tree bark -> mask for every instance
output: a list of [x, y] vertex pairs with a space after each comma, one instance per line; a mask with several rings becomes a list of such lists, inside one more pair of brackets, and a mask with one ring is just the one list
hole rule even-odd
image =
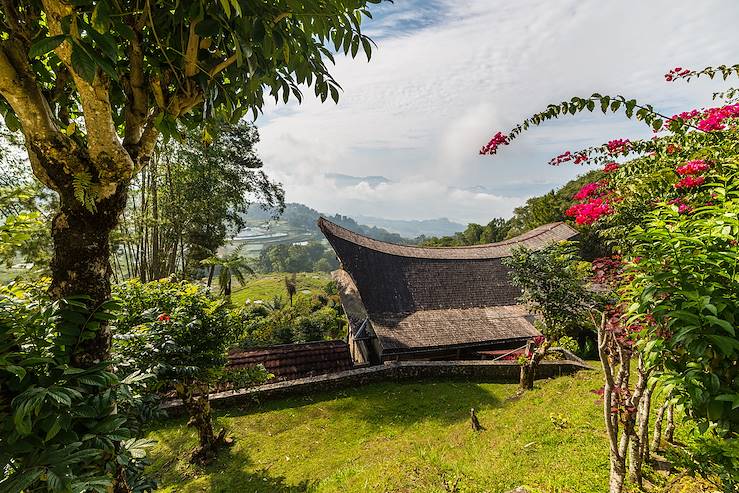
[[203, 463], [208, 462], [222, 445], [227, 444], [225, 437], [225, 428], [217, 436], [214, 431], [210, 404], [208, 398], [207, 388], [194, 384], [177, 384], [175, 388], [177, 395], [182, 401], [184, 406], [187, 411], [190, 418], [188, 424], [196, 429], [198, 433], [199, 445], [193, 452], [191, 458], [191, 462], [198, 463]]
[[621, 458], [611, 455], [610, 464], [609, 493], [622, 493], [626, 474], [625, 461]]
[[665, 433], [665, 438], [667, 442], [671, 444], [674, 443], [674, 432], [675, 428], [674, 417], [674, 405], [670, 404], [667, 410], [667, 422], [668, 420], [667, 427]]
[[[126, 205], [127, 186], [119, 183], [114, 193], [96, 203], [95, 211], [88, 210], [75, 196], [71, 185], [60, 190], [60, 209], [52, 221], [53, 258], [51, 263], [52, 279], [49, 291], [51, 296], [58, 299], [78, 295], [88, 296], [91, 310], [96, 308], [103, 302], [109, 299], [111, 294], [111, 274], [109, 234], [116, 227], [120, 215]], [[72, 356], [72, 363], [77, 367], [85, 368], [108, 359], [111, 337], [109, 326], [103, 324], [97, 331], [94, 338], [82, 341]]]
[[527, 362], [521, 365], [520, 376], [520, 388], [523, 390], [532, 390], [534, 386], [535, 377], [539, 364], [545, 355], [551, 344], [550, 340], [545, 340], [540, 347], [533, 351], [533, 342], [530, 340], [526, 350], [526, 354], [529, 359]]
[[661, 443], [662, 429], [665, 412], [669, 404], [669, 399], [659, 408], [657, 414], [655, 418], [653, 439], [651, 445], [651, 450], [655, 451], [659, 450]]

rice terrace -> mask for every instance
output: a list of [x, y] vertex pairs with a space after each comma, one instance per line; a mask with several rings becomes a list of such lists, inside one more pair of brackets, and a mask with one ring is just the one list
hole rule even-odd
[[1, 0], [0, 19], [0, 493], [129, 493], [160, 492], [285, 493], [739, 493], [739, 65], [736, 58], [739, 5], [720, 0], [680, 1], [498, 0]]

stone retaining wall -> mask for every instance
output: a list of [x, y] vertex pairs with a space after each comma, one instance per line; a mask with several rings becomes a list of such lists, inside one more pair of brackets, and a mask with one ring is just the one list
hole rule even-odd
[[[415, 380], [431, 378], [440, 378], [470, 380], [477, 380], [494, 383], [518, 383], [520, 367], [515, 361], [474, 361], [410, 361], [388, 362], [382, 365], [370, 366], [287, 381], [264, 384], [253, 388], [215, 393], [210, 395], [211, 405], [217, 408], [223, 408], [251, 403], [257, 401], [273, 400], [291, 396], [312, 394], [349, 387], [354, 387], [377, 382]], [[536, 379], [551, 378], [591, 368], [581, 360], [573, 355], [574, 359], [557, 361], [542, 361], [536, 373]], [[182, 407], [179, 399], [165, 402], [162, 407], [172, 414], [180, 412]]]

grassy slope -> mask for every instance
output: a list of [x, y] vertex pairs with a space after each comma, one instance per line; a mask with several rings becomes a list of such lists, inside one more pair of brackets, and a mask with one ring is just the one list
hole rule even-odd
[[[279, 273], [271, 273], [248, 280], [245, 286], [235, 289], [232, 295], [232, 302], [237, 305], [242, 304], [248, 299], [270, 301], [276, 296], [280, 296], [287, 302], [287, 295], [284, 282], [286, 276], [290, 276], [293, 274]], [[300, 273], [296, 275], [296, 281], [298, 293], [304, 290], [310, 290], [312, 294], [321, 292], [325, 286], [330, 280], [330, 274], [324, 273]]]
[[[219, 415], [218, 421], [233, 432], [237, 443], [208, 468], [195, 468], [182, 459], [195, 445], [195, 434], [184, 426], [184, 420], [169, 421], [150, 434], [160, 442], [154, 452], [154, 469], [165, 491], [282, 492], [304, 491], [335, 492], [444, 492], [502, 492], [524, 484], [542, 491], [599, 492], [607, 491], [607, 449], [600, 408], [591, 390], [601, 387], [600, 372], [594, 371], [537, 383], [537, 389], [516, 401], [505, 401], [516, 391], [516, 385], [440, 382], [374, 384], [350, 390], [267, 403], [252, 409], [235, 409]], [[488, 429], [478, 434], [469, 429], [469, 408], [476, 407], [480, 422]], [[563, 428], [557, 427], [551, 417], [561, 415], [568, 420]]]

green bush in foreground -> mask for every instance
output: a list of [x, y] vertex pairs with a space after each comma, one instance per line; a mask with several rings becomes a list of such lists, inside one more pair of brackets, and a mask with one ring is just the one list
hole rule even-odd
[[166, 279], [145, 284], [133, 281], [120, 285], [116, 291], [122, 309], [115, 327], [115, 352], [121, 372], [134, 370], [151, 372], [156, 376], [161, 392], [173, 391], [182, 402], [190, 417], [190, 424], [197, 429], [200, 444], [191, 456], [193, 461], [208, 461], [226, 441], [224, 428], [218, 435], [213, 429], [208, 394], [215, 383], [235, 379], [241, 387], [257, 381], [265, 381], [269, 376], [263, 367], [237, 372], [225, 372], [226, 351], [236, 339], [239, 329], [236, 319], [232, 316], [226, 301], [214, 298], [206, 288], [186, 282], [175, 282]]

